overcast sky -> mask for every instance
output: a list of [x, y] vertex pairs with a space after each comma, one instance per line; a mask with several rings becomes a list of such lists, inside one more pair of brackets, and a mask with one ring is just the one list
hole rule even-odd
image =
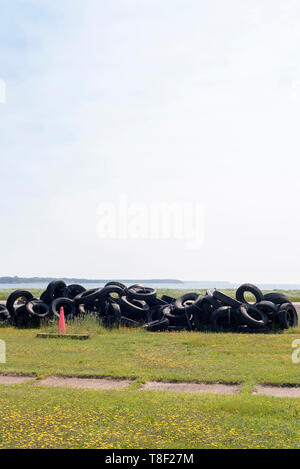
[[[1, 211], [0, 275], [39, 276], [76, 276], [96, 278], [168, 278], [265, 282], [300, 282], [299, 268], [300, 242], [299, 174], [300, 170], [300, 3], [293, 0], [81, 0], [1, 0], [0, 25], [0, 79], [6, 83], [6, 104], [0, 104]], [[150, 202], [188, 204], [203, 206], [203, 243], [193, 250], [183, 239], [104, 239], [99, 236], [102, 203], [113, 203], [118, 217], [118, 202], [123, 196], [131, 204], [141, 203], [147, 213]]]

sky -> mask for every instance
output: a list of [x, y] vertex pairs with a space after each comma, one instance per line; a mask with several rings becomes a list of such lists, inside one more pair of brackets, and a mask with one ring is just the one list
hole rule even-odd
[[[298, 271], [300, 215], [299, 204], [300, 145], [299, 132], [300, 98], [300, 4], [295, 0], [162, 0], [1, 0], [0, 31], [0, 78], [6, 89], [5, 103], [0, 103], [1, 206], [0, 275], [106, 278], [176, 278], [186, 280], [214, 280], [267, 283], [300, 283]], [[165, 207], [175, 203], [178, 211], [167, 225], [167, 234], [161, 235], [162, 220], [155, 222], [150, 215], [153, 203], [164, 213]], [[118, 227], [121, 217], [129, 230], [121, 235]], [[183, 228], [184, 236], [175, 237], [176, 223]], [[154, 222], [159, 232], [155, 238], [150, 233]]]

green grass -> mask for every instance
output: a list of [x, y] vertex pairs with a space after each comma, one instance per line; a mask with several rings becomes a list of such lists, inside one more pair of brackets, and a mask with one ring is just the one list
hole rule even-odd
[[0, 386], [0, 448], [98, 448], [109, 449], [146, 448], [150, 449], [207, 448], [299, 448], [299, 401], [258, 396], [243, 395], [227, 396], [167, 393], [143, 391], [110, 391], [72, 390], [60, 388], [46, 388], [32, 384], [11, 386]]
[[48, 332], [57, 331], [57, 325], [44, 326], [40, 329], [16, 329], [12, 327], [0, 327], [0, 339], [6, 340], [7, 352], [7, 364], [0, 364], [0, 372], [45, 376], [49, 375], [100, 376], [124, 377], [141, 381], [154, 380], [238, 383], [250, 384], [257, 383], [290, 384], [300, 385], [299, 365], [292, 363], [291, 356], [293, 350], [291, 346], [293, 340], [300, 337], [300, 327], [281, 333], [267, 334], [205, 333], [184, 331], [171, 333], [167, 332], [153, 333], [138, 329], [123, 328], [110, 330], [103, 329], [94, 318], [80, 320], [67, 325], [67, 333], [90, 333], [90, 339], [86, 341], [75, 341], [63, 339], [40, 339], [35, 337], [38, 331]]
[[[294, 302], [300, 302], [300, 290], [264, 290], [263, 293], [268, 293], [276, 291], [281, 292], [285, 294]], [[158, 295], [160, 296], [164, 294], [175, 297], [178, 297], [183, 294], [191, 290], [177, 289], [158, 289]], [[6, 300], [11, 292], [15, 291], [15, 289], [0, 289], [0, 300]], [[43, 291], [42, 289], [28, 289], [35, 297], [39, 297]], [[222, 289], [222, 291], [232, 297], [235, 297], [236, 290], [230, 289]], [[206, 289], [197, 289], [193, 292], [198, 292], [205, 295]], [[246, 294], [245, 296], [247, 300], [252, 300], [255, 298], [250, 294]]]
[[[98, 391], [60, 388], [45, 388], [32, 383], [13, 386], [0, 385], [0, 448], [184, 448], [299, 448], [299, 399], [285, 399], [250, 395], [254, 383], [269, 383], [279, 385], [300, 385], [299, 364], [293, 364], [291, 358], [293, 340], [300, 337], [300, 328], [274, 334], [233, 334], [189, 332], [165, 333], [151, 333], [141, 330], [124, 328], [109, 330], [103, 329], [93, 317], [67, 324], [67, 333], [89, 333], [91, 337], [88, 341], [77, 341], [62, 339], [36, 339], [37, 332], [56, 332], [58, 324], [44, 325], [39, 329], [18, 329], [0, 325], [0, 338], [7, 342], [7, 364], [0, 364], [0, 373], [26, 374], [41, 377], [52, 375], [79, 376], [109, 376], [117, 378], [129, 378], [133, 380], [129, 390], [117, 391]], [[164, 392], [136, 391], [137, 385], [149, 380], [242, 383], [242, 394], [233, 396], [188, 394]], [[179, 296], [183, 291], [164, 290], [166, 294]]]

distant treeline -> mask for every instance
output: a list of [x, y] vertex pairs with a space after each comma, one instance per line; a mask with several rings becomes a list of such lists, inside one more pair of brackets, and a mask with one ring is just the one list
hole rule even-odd
[[[97, 279], [95, 280], [79, 278], [69, 278], [59, 277], [55, 278], [49, 277], [34, 277], [28, 278], [15, 276], [13, 277], [6, 276], [8, 277], [0, 277], [0, 283], [14, 284], [19, 283], [45, 283], [50, 282], [53, 280], [59, 279], [64, 281], [67, 283], [106, 283], [115, 279]], [[128, 283], [160, 283], [164, 284], [165, 283], [169, 283], [182, 284], [183, 282], [179, 280], [173, 279], [118, 279], [119, 282]]]

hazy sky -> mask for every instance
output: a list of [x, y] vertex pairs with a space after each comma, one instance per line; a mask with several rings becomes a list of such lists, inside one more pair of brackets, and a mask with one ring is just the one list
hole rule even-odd
[[[1, 211], [0, 275], [79, 276], [98, 278], [166, 277], [186, 279], [267, 282], [300, 282], [299, 268], [300, 246], [299, 234], [300, 224], [299, 192], [300, 158], [299, 118], [300, 114], [300, 3], [293, 0], [86, 0], [1, 0], [0, 25], [0, 79], [6, 82], [6, 104], [0, 104]], [[101, 239], [98, 229], [102, 202], [117, 204], [123, 196], [132, 204], [141, 203], [146, 212], [151, 201], [200, 204], [204, 211], [204, 241], [199, 249], [188, 249], [183, 239]]]

